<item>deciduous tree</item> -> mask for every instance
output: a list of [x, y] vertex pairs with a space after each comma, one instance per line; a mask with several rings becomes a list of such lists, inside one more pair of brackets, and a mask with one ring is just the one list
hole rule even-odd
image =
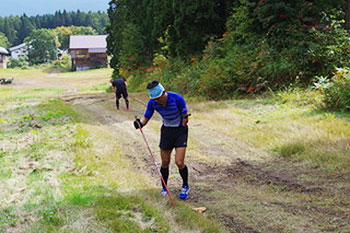
[[25, 37], [25, 42], [28, 43], [28, 56], [30, 63], [35, 64], [39, 64], [51, 61], [57, 59], [57, 49], [59, 45], [58, 38], [54, 31], [49, 29], [37, 29], [32, 32], [26, 39]]

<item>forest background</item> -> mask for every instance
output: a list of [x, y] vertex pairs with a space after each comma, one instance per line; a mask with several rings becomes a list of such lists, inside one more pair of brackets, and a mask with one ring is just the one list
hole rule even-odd
[[114, 69], [114, 77], [125, 76], [136, 90], [141, 90], [149, 80], [158, 79], [172, 90], [191, 95], [212, 99], [226, 99], [241, 93], [259, 92], [266, 89], [279, 90], [293, 86], [304, 87], [313, 87], [324, 92], [326, 104], [330, 107], [347, 109], [350, 105], [346, 99], [350, 94], [347, 85], [349, 81], [347, 67], [349, 67], [350, 43], [348, 32], [349, 24], [349, 1], [275, 0], [249, 0], [231, 1], [225, 0], [184, 2], [177, 0], [142, 0], [111, 0], [108, 12], [111, 23], [107, 28], [109, 53], [113, 56], [110, 64]]

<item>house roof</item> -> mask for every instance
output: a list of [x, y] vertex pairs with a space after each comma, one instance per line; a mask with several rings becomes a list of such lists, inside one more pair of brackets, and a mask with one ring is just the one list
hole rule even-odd
[[8, 49], [12, 52], [13, 51], [27, 46], [27, 43], [23, 43], [16, 46], [12, 47], [11, 47]]
[[71, 35], [70, 38], [70, 43], [69, 48], [72, 49], [80, 49], [99, 48], [106, 48], [107, 46], [107, 44], [106, 39], [107, 35]]
[[9, 54], [9, 53], [5, 48], [1, 47], [0, 48], [0, 54]]

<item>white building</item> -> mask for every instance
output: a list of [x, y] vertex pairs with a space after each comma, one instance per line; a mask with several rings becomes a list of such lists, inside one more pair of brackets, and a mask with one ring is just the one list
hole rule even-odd
[[9, 48], [9, 49], [11, 53], [11, 57], [14, 59], [18, 60], [20, 57], [28, 55], [28, 47], [27, 43], [22, 43], [22, 44]]

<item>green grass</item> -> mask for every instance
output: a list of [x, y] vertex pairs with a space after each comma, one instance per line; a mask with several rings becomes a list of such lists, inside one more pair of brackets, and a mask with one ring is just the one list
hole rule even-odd
[[[31, 78], [35, 80], [36, 78], [46, 76], [50, 71], [51, 70], [41, 69], [28, 69], [24, 70], [18, 69], [1, 69], [0, 72], [0, 76], [5, 76], [12, 77], [16, 78], [17, 77]], [[75, 79], [84, 78], [96, 78], [96, 76], [104, 76], [110, 77], [112, 72], [112, 69], [106, 68], [102, 69], [97, 69], [84, 71], [74, 72], [64, 72], [56, 74], [60, 77], [67, 78], [77, 78]]]
[[306, 146], [303, 143], [299, 142], [294, 142], [290, 143], [284, 144], [279, 147], [277, 147], [271, 150], [278, 152], [281, 156], [286, 157], [293, 157], [291, 156], [300, 154], [306, 150]]
[[106, 92], [112, 92], [111, 84], [108, 82], [104, 83], [103, 83], [95, 85], [92, 86], [87, 88], [82, 88], [78, 90], [81, 92], [93, 91]]

